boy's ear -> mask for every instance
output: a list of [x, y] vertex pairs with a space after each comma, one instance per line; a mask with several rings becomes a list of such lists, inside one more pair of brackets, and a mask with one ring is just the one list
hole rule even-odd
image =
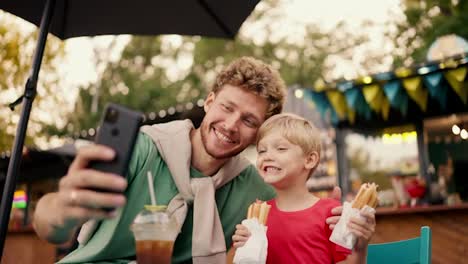
[[306, 158], [305, 167], [307, 169], [311, 169], [309, 170], [316, 168], [320, 160], [320, 156], [319, 156], [318, 152], [314, 151], [313, 152], [309, 154]]

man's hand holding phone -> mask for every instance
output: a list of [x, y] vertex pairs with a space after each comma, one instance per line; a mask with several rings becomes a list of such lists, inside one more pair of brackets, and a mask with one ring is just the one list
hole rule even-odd
[[[141, 113], [132, 110], [116, 104], [109, 103], [106, 107], [95, 140], [97, 146], [82, 150], [76, 158], [70, 168], [71, 173], [79, 175], [75, 177], [65, 177], [63, 185], [69, 185], [74, 186], [67, 195], [70, 197], [69, 204], [74, 205], [79, 208], [84, 206], [87, 210], [87, 213], [98, 214], [99, 217], [112, 216], [111, 212], [125, 203], [125, 198], [121, 194], [125, 189], [126, 183], [125, 178], [143, 116]], [[102, 211], [107, 212], [104, 215]]]
[[[80, 226], [89, 220], [94, 219], [104, 219], [113, 217], [116, 211], [107, 211], [102, 208], [118, 208], [125, 205], [126, 199], [123, 193], [127, 186], [127, 182], [125, 178], [116, 174], [101, 172], [88, 167], [91, 161], [99, 160], [104, 161], [112, 161], [115, 157], [115, 151], [108, 147], [100, 145], [94, 145], [81, 148], [78, 152], [66, 175], [60, 180], [58, 191], [53, 193], [49, 193], [44, 196], [38, 201], [34, 215], [33, 222], [33, 226], [37, 234], [43, 239], [55, 244], [60, 244], [69, 241], [73, 238], [76, 231]], [[112, 191], [109, 192], [100, 192], [92, 190], [106, 188]]]
[[127, 198], [123, 194], [127, 186], [126, 173], [142, 120], [142, 114], [115, 104], [108, 104], [100, 124], [94, 145], [80, 148], [66, 175], [60, 180], [57, 192], [48, 194], [39, 200], [35, 212], [33, 225], [39, 236], [53, 243], [62, 243], [69, 240], [77, 228], [89, 220], [110, 218], [115, 215], [115, 209], [124, 206]]
[[[108, 147], [101, 145], [85, 146], [77, 151], [78, 153], [70, 167], [67, 175], [60, 180], [58, 194], [58, 211], [63, 225], [80, 225], [90, 219], [100, 219], [112, 217], [115, 213], [112, 211], [105, 210], [102, 208], [118, 208], [125, 205], [126, 199], [123, 193], [127, 186], [127, 182], [125, 178], [119, 175], [100, 171], [89, 168], [90, 162], [95, 160], [104, 161], [112, 161], [115, 157], [115, 151]], [[96, 190], [108, 190], [108, 192], [94, 191]]]

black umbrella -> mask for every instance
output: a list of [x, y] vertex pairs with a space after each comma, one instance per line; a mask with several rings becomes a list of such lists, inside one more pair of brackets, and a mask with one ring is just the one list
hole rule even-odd
[[[50, 33], [62, 39], [81, 36], [91, 36], [113, 34], [151, 35], [164, 34], [199, 35], [215, 37], [233, 38], [243, 22], [260, 0], [174, 0], [166, 1], [134, 0], [130, 1], [120, 0], [61, 0], [59, 1], [51, 1], [51, 10], [54, 17], [50, 24]], [[1, 0], [0, 9], [4, 10], [33, 23], [39, 27], [43, 15], [42, 11], [45, 7], [47, 0]]]
[[0, 253], [3, 253], [4, 242], [6, 235], [17, 175], [21, 161], [21, 155], [29, 117], [32, 105], [36, 92], [36, 87], [47, 35], [49, 31], [53, 34], [62, 39], [81, 36], [92, 36], [110, 34], [154, 35], [163, 34], [201, 35], [215, 37], [233, 38], [243, 22], [260, 0], [173, 0], [167, 1], [145, 0], [134, 0], [130, 1], [118, 0], [1, 0], [0, 9], [18, 16], [39, 26], [39, 35], [30, 75], [26, 83], [24, 95], [9, 106], [13, 109], [17, 104], [23, 102], [23, 106], [12, 151], [12, 156], [9, 165], [0, 207]]

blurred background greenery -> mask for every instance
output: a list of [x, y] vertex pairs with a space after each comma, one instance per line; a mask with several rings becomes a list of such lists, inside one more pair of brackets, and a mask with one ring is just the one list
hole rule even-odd
[[[96, 126], [105, 102], [112, 101], [146, 112], [157, 111], [175, 105], [193, 101], [206, 95], [215, 74], [223, 65], [240, 56], [255, 56], [270, 63], [280, 71], [288, 86], [310, 87], [318, 80], [339, 79], [334, 70], [343, 61], [356, 60], [356, 51], [364, 49], [374, 36], [370, 33], [374, 25], [370, 22], [364, 22], [358, 31], [351, 29], [344, 21], [327, 30], [314, 24], [297, 24], [304, 34], [299, 38], [278, 34], [277, 30], [285, 18], [284, 7], [290, 2], [286, 0], [262, 0], [234, 40], [229, 40], [192, 37], [166, 36], [153, 37], [133, 36], [123, 49], [120, 59], [111, 61], [110, 52], [117, 44], [117, 38], [105, 47], [94, 47], [94, 62], [100, 70], [97, 81], [79, 87], [78, 96], [72, 100], [62, 93], [73, 93], [74, 87], [64, 87], [59, 72], [65, 56], [64, 43], [51, 36], [48, 40], [38, 86], [38, 92], [29, 124], [26, 145], [30, 146], [59, 143], [61, 139], [70, 138], [79, 131]], [[391, 49], [382, 48], [379, 52], [365, 52], [365, 57], [357, 60], [353, 68], [357, 75], [375, 73], [381, 65], [388, 65], [388, 70], [400, 66], [423, 62], [428, 49], [437, 37], [447, 34], [455, 34], [468, 39], [468, 0], [435, 0], [429, 1], [407, 0], [400, 2], [401, 17], [396, 15], [394, 20], [386, 22], [382, 35], [387, 43], [391, 44]], [[11, 147], [19, 116], [19, 107], [13, 112], [6, 106], [22, 94], [25, 81], [28, 75], [37, 32], [24, 32], [20, 22], [2, 11], [0, 15], [0, 93], [0, 151], [8, 151]], [[365, 164], [366, 156], [352, 162]], [[256, 31], [255, 35], [250, 32], [253, 27]]]

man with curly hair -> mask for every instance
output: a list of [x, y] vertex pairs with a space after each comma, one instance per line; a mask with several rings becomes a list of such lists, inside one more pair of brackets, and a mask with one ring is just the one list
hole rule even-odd
[[[78, 239], [80, 243], [78, 248], [63, 259], [62, 263], [102, 262], [125, 263], [135, 258], [135, 243], [129, 227], [137, 213], [150, 201], [146, 176], [149, 171], [154, 175], [154, 187], [158, 203], [168, 205], [168, 209], [176, 215], [182, 226], [174, 246], [172, 263], [224, 263], [226, 259], [226, 245], [231, 245], [236, 224], [241, 222], [249, 205], [256, 199], [269, 200], [275, 196], [273, 189], [264, 183], [250, 163], [238, 154], [254, 142], [258, 128], [269, 117], [281, 112], [285, 95], [285, 85], [278, 72], [270, 66], [254, 58], [242, 57], [229, 64], [217, 77], [212, 90], [208, 95], [204, 103], [205, 116], [199, 128], [194, 128], [191, 122], [187, 120], [142, 127], [126, 177], [90, 170], [87, 166], [91, 160], [111, 160], [115, 155], [111, 149], [97, 145], [80, 149], [67, 174], [61, 179], [58, 192], [45, 195], [37, 204], [33, 224], [39, 236], [53, 243], [62, 243], [70, 240], [75, 232], [82, 226]], [[119, 208], [111, 213], [101, 209], [106, 207]], [[103, 193], [92, 190], [105, 189], [115, 192]]]

